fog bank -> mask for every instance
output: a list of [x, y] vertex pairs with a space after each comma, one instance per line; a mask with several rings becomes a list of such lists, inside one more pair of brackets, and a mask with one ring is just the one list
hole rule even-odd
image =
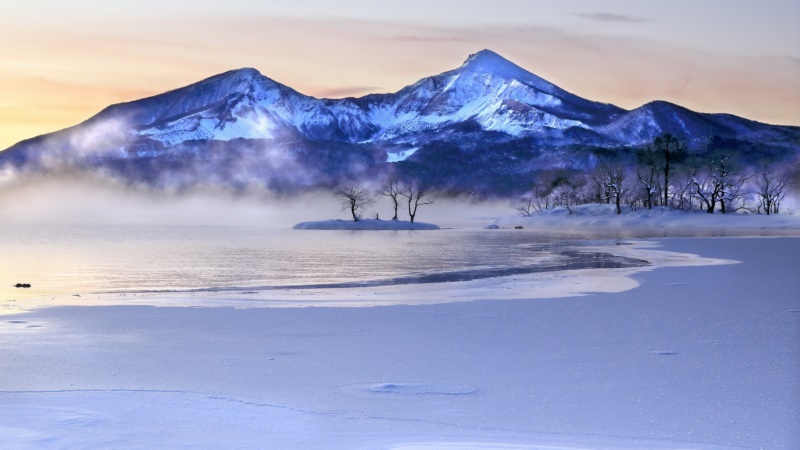
[[[328, 189], [292, 196], [278, 196], [264, 189], [252, 188], [242, 193], [211, 186], [198, 187], [185, 191], [165, 191], [124, 184], [113, 179], [82, 173], [53, 177], [6, 179], [0, 186], [0, 224], [9, 225], [236, 225], [290, 227], [298, 222], [333, 219], [350, 219], [349, 211], [343, 211], [341, 202]], [[514, 210], [505, 202], [478, 202], [468, 199], [446, 199], [433, 195], [434, 204], [419, 206], [416, 220], [447, 226], [482, 226], [493, 217], [514, 215]], [[393, 212], [389, 198], [376, 196], [375, 203], [364, 210], [363, 217], [391, 219]], [[402, 199], [397, 216], [402, 220], [408, 220], [407, 208]]]

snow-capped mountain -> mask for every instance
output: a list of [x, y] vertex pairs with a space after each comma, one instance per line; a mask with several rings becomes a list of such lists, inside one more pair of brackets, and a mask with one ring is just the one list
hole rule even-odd
[[653, 102], [630, 111], [580, 98], [510, 62], [492, 51], [484, 50], [469, 57], [460, 68], [423, 79], [392, 94], [372, 94], [361, 98], [319, 99], [307, 96], [272, 80], [249, 68], [230, 71], [182, 88], [140, 100], [110, 106], [81, 125], [19, 143], [0, 154], [0, 164], [27, 170], [50, 170], [71, 166], [103, 170], [153, 184], [207, 182], [237, 185], [256, 183], [283, 189], [293, 189], [334, 184], [345, 178], [372, 176], [383, 171], [401, 169], [440, 185], [458, 185], [456, 178], [481, 179], [488, 191], [516, 176], [521, 179], [538, 170], [559, 167], [580, 168], [590, 163], [585, 155], [576, 157], [579, 148], [646, 145], [662, 133], [671, 133], [690, 145], [700, 146], [716, 137], [780, 147], [796, 152], [800, 146], [800, 129], [767, 125], [728, 115], [697, 113], [667, 102]]
[[624, 112], [621, 108], [581, 99], [530, 73], [487, 49], [472, 56], [458, 69], [424, 79], [393, 94], [367, 96], [361, 99], [321, 100], [306, 96], [266, 78], [253, 69], [242, 69], [225, 73], [180, 90], [126, 105], [116, 105], [100, 114], [98, 118], [130, 116], [130, 123], [138, 128], [134, 134], [156, 140], [168, 146], [194, 140], [270, 139], [288, 129], [314, 140], [338, 140], [353, 143], [400, 141], [414, 141], [405, 138], [418, 133], [434, 131], [470, 120], [476, 121], [484, 130], [502, 132], [511, 136], [577, 127], [584, 128], [606, 122]]

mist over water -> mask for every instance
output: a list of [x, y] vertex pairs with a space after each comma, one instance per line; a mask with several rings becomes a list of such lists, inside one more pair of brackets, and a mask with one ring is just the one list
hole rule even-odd
[[155, 191], [151, 189], [127, 186], [110, 179], [81, 179], [77, 177], [62, 177], [57, 179], [35, 179], [7, 185], [0, 192], [0, 220], [3, 224], [24, 225], [265, 225], [290, 226], [296, 219], [308, 217], [308, 211], [318, 211], [325, 215], [338, 214], [339, 207], [331, 198], [321, 202], [319, 194], [308, 194], [291, 200], [274, 196], [265, 191], [254, 191], [239, 193], [212, 187], [200, 187], [188, 192]]
[[[420, 206], [416, 221], [436, 223], [445, 229], [433, 231], [387, 231], [367, 232], [294, 230], [290, 227], [299, 222], [336, 218], [351, 220], [330, 191], [317, 191], [294, 197], [277, 196], [260, 189], [238, 192], [208, 187], [185, 191], [160, 191], [121, 184], [111, 179], [84, 176], [18, 180], [6, 179], [0, 189], [0, 302], [51, 295], [121, 292], [264, 288], [394, 283], [441, 282], [551, 270], [593, 267], [613, 267], [621, 262], [592, 254], [579, 255], [573, 250], [586, 239], [619, 239], [684, 235], [738, 235], [737, 230], [696, 230], [688, 232], [657, 227], [647, 229], [605, 228], [535, 228], [496, 230], [483, 229], [493, 218], [514, 216], [514, 211], [506, 202], [483, 203], [465, 199], [436, 198], [433, 204]], [[376, 204], [365, 211], [363, 216], [391, 219], [392, 213], [388, 199], [376, 197]], [[14, 288], [15, 283], [31, 283], [31, 289]], [[404, 221], [408, 216], [401, 204], [398, 217]]]
[[[126, 186], [109, 179], [71, 176], [5, 184], [0, 195], [0, 249], [0, 301], [51, 295], [67, 295], [91, 293], [256, 288], [391, 282], [442, 281], [508, 274], [522, 267], [550, 264], [562, 257], [543, 245], [561, 245], [551, 236], [507, 230], [500, 232], [482, 229], [494, 216], [514, 214], [506, 203], [478, 203], [466, 200], [440, 198], [418, 210], [417, 220], [455, 228], [424, 232], [397, 231], [369, 232], [292, 230], [296, 222], [337, 218], [350, 220], [337, 199], [327, 190], [291, 197], [276, 196], [264, 191], [235, 192], [203, 187], [189, 192], [169, 192]], [[376, 204], [365, 211], [364, 216], [390, 219], [393, 213], [388, 199], [376, 198]], [[31, 283], [31, 289], [13, 288], [15, 283]], [[400, 220], [406, 219], [407, 213], [400, 208]]]
[[[189, 190], [174, 191], [127, 185], [113, 179], [85, 173], [77, 173], [54, 177], [0, 178], [0, 224], [9, 225], [231, 225], [289, 227], [296, 223], [306, 221], [336, 219], [350, 220], [349, 212], [343, 211], [340, 201], [333, 196], [332, 190], [320, 190], [292, 196], [276, 195], [264, 189], [254, 188], [238, 192], [213, 186], [199, 186]], [[436, 223], [442, 226], [482, 226], [493, 217], [513, 215], [513, 209], [505, 202], [476, 202], [470, 199], [437, 198], [434, 194], [435, 204], [419, 206], [416, 221]], [[393, 213], [388, 198], [375, 196], [376, 203], [364, 211], [363, 217], [390, 219]], [[401, 202], [398, 215], [400, 220], [408, 220], [407, 206]]]
[[[330, 191], [317, 191], [291, 197], [274, 195], [258, 188], [239, 192], [204, 186], [188, 191], [161, 191], [129, 185], [95, 175], [73, 174], [45, 178], [3, 178], [0, 196], [0, 300], [21, 299], [45, 295], [147, 290], [171, 290], [355, 282], [404, 277], [417, 274], [531, 262], [531, 250], [510, 250], [515, 241], [482, 240], [469, 233], [429, 234], [422, 232], [335, 233], [291, 230], [297, 222], [340, 218], [351, 220]], [[445, 227], [464, 226], [479, 228], [488, 223], [489, 217], [514, 212], [506, 204], [476, 204], [468, 201], [439, 198], [434, 204], [419, 207], [417, 221], [438, 223]], [[363, 216], [390, 219], [393, 213], [388, 199], [376, 197], [376, 204], [365, 211]], [[32, 283], [32, 289], [14, 289], [16, 283]], [[408, 220], [403, 207], [399, 211], [400, 220]]]

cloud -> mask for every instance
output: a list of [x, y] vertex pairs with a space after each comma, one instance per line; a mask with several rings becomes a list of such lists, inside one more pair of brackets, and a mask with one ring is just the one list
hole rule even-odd
[[791, 55], [786, 55], [786, 58], [791, 61], [799, 65], [800, 65], [800, 57], [790, 56]]
[[107, 148], [113, 143], [120, 142], [124, 142], [128, 136], [128, 131], [131, 127], [124, 118], [113, 117], [103, 120], [98, 120], [85, 124], [71, 133], [70, 142], [73, 147], [92, 152], [97, 148]]
[[649, 22], [649, 20], [639, 17], [621, 14], [596, 12], [598, 13], [572, 13], [572, 15], [581, 18], [594, 21], [619, 23], [640, 23]]
[[399, 36], [394, 36], [379, 38], [379, 40], [408, 42], [431, 43], [463, 42], [467, 42], [473, 40], [465, 36], [428, 36], [406, 35], [401, 35]]

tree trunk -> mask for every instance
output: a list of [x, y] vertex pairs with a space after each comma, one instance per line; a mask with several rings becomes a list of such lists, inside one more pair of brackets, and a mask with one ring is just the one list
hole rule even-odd
[[669, 174], [669, 154], [667, 151], [664, 173], [664, 194], [663, 205], [668, 205], [668, 196]]

